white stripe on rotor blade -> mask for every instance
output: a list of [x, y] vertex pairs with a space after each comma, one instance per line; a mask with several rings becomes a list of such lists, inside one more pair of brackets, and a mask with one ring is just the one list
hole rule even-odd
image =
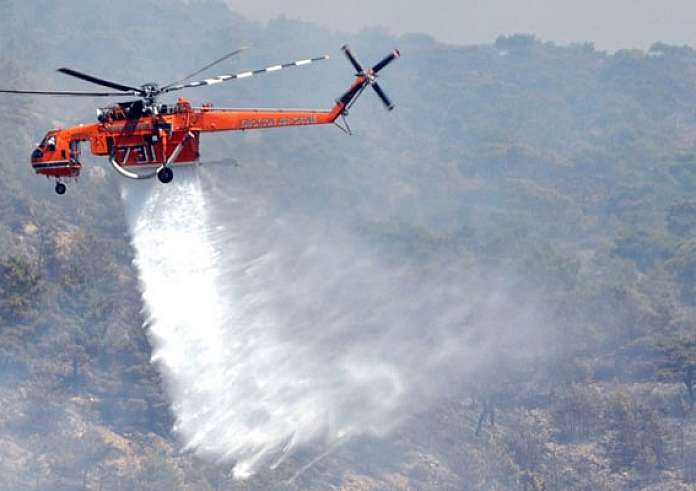
[[312, 60], [310, 59], [305, 59], [307, 60], [303, 60], [295, 62], [296, 65], [299, 66], [300, 66], [312, 63]]
[[214, 78], [216, 79], [206, 79], [205, 82], [209, 85], [211, 85], [223, 82], [223, 80], [219, 78]]
[[277, 66], [272, 66], [267, 68], [266, 71], [269, 72], [277, 71], [282, 69], [282, 65], [275, 65]]
[[253, 76], [253, 72], [246, 72], [237, 75], [236, 78], [245, 78]]

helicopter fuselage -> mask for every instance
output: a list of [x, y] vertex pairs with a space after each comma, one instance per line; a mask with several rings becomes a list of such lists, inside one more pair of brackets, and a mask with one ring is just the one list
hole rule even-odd
[[[102, 79], [65, 67], [57, 71], [119, 92], [33, 91], [0, 88], [1, 93], [86, 97], [139, 96], [139, 100], [119, 103], [97, 110], [97, 123], [49, 131], [31, 154], [31, 164], [35, 172], [57, 180], [55, 191], [64, 195], [66, 188], [62, 181], [79, 177], [82, 169], [81, 144], [88, 141], [91, 153], [97, 156], [108, 156], [112, 167], [124, 177], [135, 179], [148, 179], [156, 177], [163, 183], [170, 183], [174, 176], [173, 167], [199, 162], [200, 135], [207, 132], [240, 131], [335, 123], [340, 116], [346, 116], [352, 105], [367, 87], [371, 87], [389, 111], [395, 107], [376, 81], [379, 72], [401, 55], [396, 49], [371, 68], [365, 69], [346, 45], [341, 49], [357, 72], [351, 86], [336, 101], [333, 107], [327, 110], [215, 108], [209, 104], [194, 108], [183, 96], [173, 105], [156, 103], [158, 97], [173, 91], [216, 84], [326, 60], [328, 56], [302, 60], [251, 71], [214, 77], [194, 82], [176, 83], [160, 87], [154, 83], [134, 87]], [[241, 49], [228, 54], [185, 78], [183, 82], [241, 51]], [[347, 123], [341, 129], [350, 134]]]
[[[170, 165], [174, 166], [194, 163], [199, 160], [200, 133], [209, 132], [232, 131], [326, 124], [333, 123], [343, 112], [346, 103], [339, 100], [331, 110], [243, 109], [219, 109], [209, 105], [193, 108], [186, 99], [180, 97], [176, 104], [146, 107], [139, 101], [119, 104], [98, 110], [98, 122], [91, 124], [49, 131], [31, 155], [31, 163], [36, 173], [59, 179], [76, 178], [81, 172], [80, 147], [81, 142], [89, 142], [91, 153], [97, 156], [109, 156], [116, 165], [133, 170]], [[363, 84], [362, 80], [356, 80], [355, 84]]]

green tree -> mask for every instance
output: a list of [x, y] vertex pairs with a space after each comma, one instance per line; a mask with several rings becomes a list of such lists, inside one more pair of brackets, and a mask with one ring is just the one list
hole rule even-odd
[[687, 339], [675, 338], [660, 343], [660, 348], [664, 356], [664, 360], [660, 369], [659, 374], [664, 378], [670, 380], [677, 380], [685, 385], [688, 395], [689, 402], [692, 404], [696, 403], [696, 337]]

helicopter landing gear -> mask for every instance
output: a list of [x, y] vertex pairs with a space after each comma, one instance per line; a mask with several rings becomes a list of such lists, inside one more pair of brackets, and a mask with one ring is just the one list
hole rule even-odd
[[59, 195], [61, 195], [65, 194], [67, 188], [66, 188], [65, 184], [61, 183], [62, 182], [57, 182], [55, 186], [55, 192]]
[[173, 180], [174, 176], [173, 170], [167, 166], [163, 166], [162, 168], [158, 170], [157, 175], [159, 181], [165, 184], [169, 183]]

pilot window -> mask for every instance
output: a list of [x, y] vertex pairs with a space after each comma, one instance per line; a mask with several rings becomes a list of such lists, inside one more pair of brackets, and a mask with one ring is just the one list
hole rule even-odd
[[56, 140], [54, 135], [50, 135], [52, 136], [47, 136], [42, 143], [41, 147], [42, 146], [46, 147], [47, 150], [51, 152], [55, 151], [56, 147]]

